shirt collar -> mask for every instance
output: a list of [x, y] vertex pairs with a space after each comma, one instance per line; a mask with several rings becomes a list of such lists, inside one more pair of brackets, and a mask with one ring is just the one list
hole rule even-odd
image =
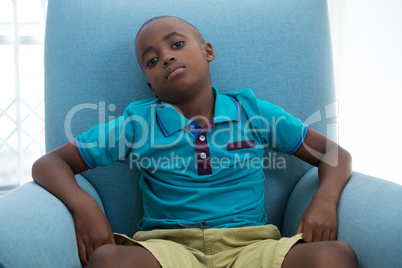
[[240, 106], [238, 102], [232, 97], [228, 95], [219, 93], [216, 88], [213, 87], [214, 94], [215, 98], [214, 122], [215, 124], [229, 121], [239, 121], [240, 119]]
[[[162, 131], [165, 136], [169, 136], [179, 130], [184, 128], [189, 125], [192, 121], [184, 117], [181, 113], [176, 110], [174, 106], [166, 102], [161, 101], [159, 105], [155, 108], [156, 110], [156, 119], [158, 124]], [[240, 107], [238, 102], [233, 98], [229, 96], [224, 94], [220, 94], [214, 86], [212, 89], [215, 97], [215, 101], [214, 116], [213, 123], [215, 124], [230, 121], [239, 121], [240, 117]]]

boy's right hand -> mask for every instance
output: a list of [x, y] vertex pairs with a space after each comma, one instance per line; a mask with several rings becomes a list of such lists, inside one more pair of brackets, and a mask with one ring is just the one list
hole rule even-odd
[[97, 204], [93, 205], [84, 206], [78, 210], [73, 212], [73, 215], [75, 223], [76, 234], [79, 257], [82, 265], [85, 266], [87, 265], [90, 257], [95, 250], [99, 247], [105, 244], [115, 244], [114, 236], [110, 225], [106, 217], [101, 210]]
[[87, 265], [90, 256], [97, 248], [105, 244], [115, 244], [115, 242], [111, 227], [106, 217], [94, 199], [81, 188], [76, 181], [74, 175], [81, 173], [88, 169], [78, 152], [74, 140], [51, 151], [37, 160], [32, 167], [32, 176], [36, 183], [37, 183], [62, 201], [71, 212], [74, 218], [79, 255], [82, 265]]

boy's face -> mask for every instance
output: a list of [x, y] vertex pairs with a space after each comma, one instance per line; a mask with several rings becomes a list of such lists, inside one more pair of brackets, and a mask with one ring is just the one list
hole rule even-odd
[[215, 57], [211, 44], [203, 42], [202, 38], [193, 27], [178, 19], [172, 18], [161, 18], [150, 23], [141, 30], [137, 37], [135, 46], [137, 59], [148, 80], [148, 85], [154, 94], [162, 100], [171, 103], [180, 103], [188, 100], [195, 96], [199, 91], [208, 87], [211, 89], [211, 85], [209, 69], [209, 64]]

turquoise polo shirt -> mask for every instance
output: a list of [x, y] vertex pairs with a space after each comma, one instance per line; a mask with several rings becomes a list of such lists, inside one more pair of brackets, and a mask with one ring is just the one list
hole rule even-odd
[[228, 228], [261, 225], [265, 224], [267, 219], [264, 207], [265, 194], [264, 183], [264, 153], [268, 147], [278, 152], [291, 154], [297, 150], [304, 140], [308, 128], [302, 122], [271, 103], [256, 98], [250, 88], [220, 94], [214, 87], [213, 90], [215, 100], [214, 117], [202, 128], [197, 127], [196, 121], [186, 118], [171, 104], [155, 99], [133, 102], [125, 110], [123, 116], [107, 123], [95, 126], [75, 139], [78, 151], [83, 160], [89, 168], [111, 164], [117, 161], [123, 161], [131, 168], [141, 170], [140, 186], [143, 194], [144, 215], [138, 225], [139, 230], [148, 230], [166, 228], [179, 228], [184, 225], [196, 227], [198, 222], [204, 221], [208, 226], [216, 228]]

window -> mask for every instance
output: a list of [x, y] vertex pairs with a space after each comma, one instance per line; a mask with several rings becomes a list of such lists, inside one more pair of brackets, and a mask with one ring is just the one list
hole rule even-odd
[[0, 0], [0, 86], [1, 90], [0, 105], [0, 160], [1, 164], [0, 175], [0, 194], [7, 190], [11, 189], [31, 180], [31, 166], [36, 159], [45, 153], [44, 144], [44, 87], [43, 58], [45, 19], [47, 0]]

